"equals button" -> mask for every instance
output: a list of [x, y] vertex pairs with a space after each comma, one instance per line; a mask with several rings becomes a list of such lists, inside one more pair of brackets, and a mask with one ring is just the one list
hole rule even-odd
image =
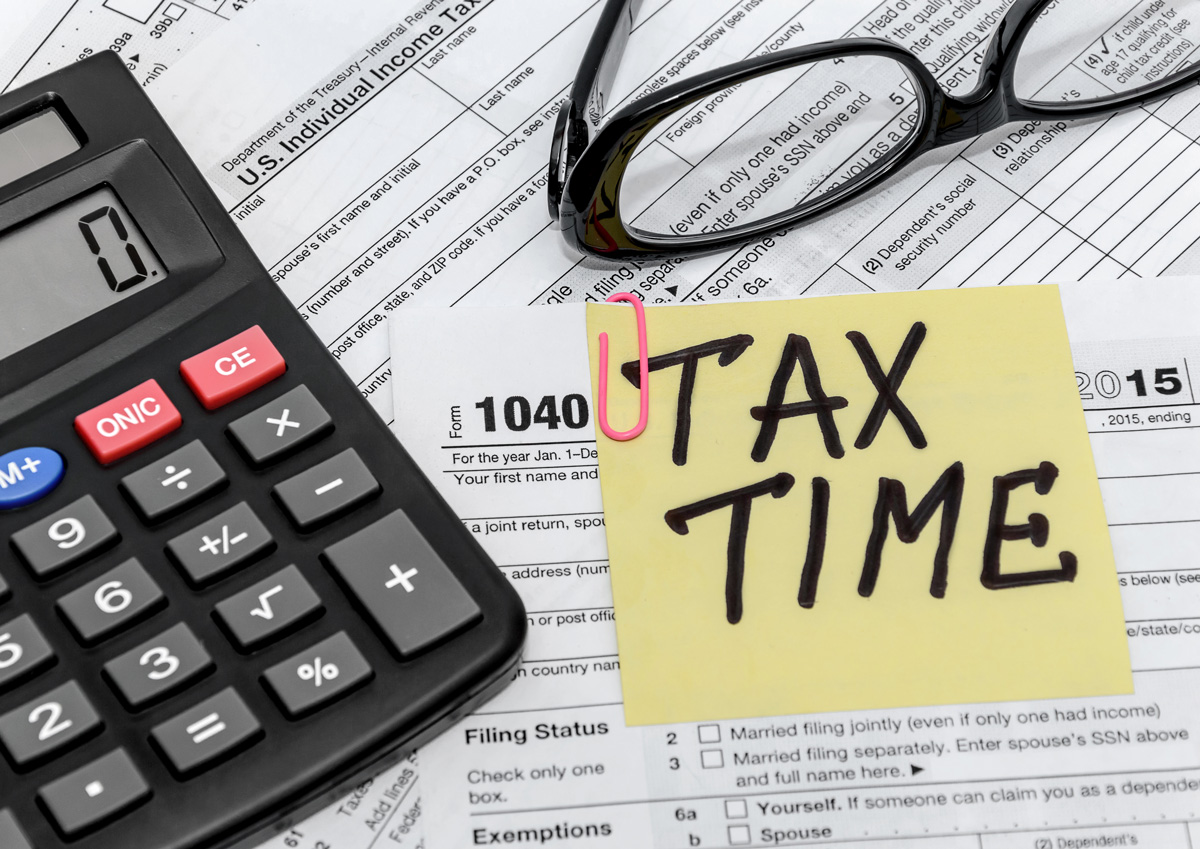
[[348, 449], [327, 460], [275, 486], [271, 491], [299, 530], [308, 530], [325, 523], [376, 496], [380, 491], [380, 486], [354, 449]]

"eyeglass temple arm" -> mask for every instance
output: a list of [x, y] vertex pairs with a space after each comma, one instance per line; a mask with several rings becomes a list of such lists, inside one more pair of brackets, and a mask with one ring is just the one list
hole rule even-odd
[[552, 215], [556, 215], [564, 182], [570, 170], [590, 141], [593, 129], [599, 125], [624, 51], [643, 0], [607, 0], [593, 34], [584, 53], [567, 102], [559, 115], [553, 143], [551, 162], [550, 206]]

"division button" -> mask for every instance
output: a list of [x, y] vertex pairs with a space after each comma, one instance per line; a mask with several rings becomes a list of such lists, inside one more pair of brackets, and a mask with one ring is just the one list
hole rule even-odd
[[148, 380], [136, 387], [76, 417], [74, 428], [100, 463], [107, 465], [153, 442], [178, 428], [182, 422], [182, 416], [155, 380]]
[[241, 650], [249, 651], [281, 636], [324, 609], [321, 600], [295, 565], [290, 565], [284, 569], [216, 605], [216, 617]]
[[227, 475], [200, 440], [194, 440], [150, 465], [121, 479], [121, 487], [147, 522], [155, 522], [183, 509], [213, 493], [227, 483]]
[[115, 543], [120, 539], [120, 534], [92, 496], [87, 495], [14, 534], [11, 541], [13, 546], [38, 579], [46, 579], [82, 561]]
[[247, 504], [242, 502], [188, 531], [170, 540], [167, 545], [168, 553], [184, 572], [190, 583], [198, 587], [206, 586], [274, 549], [275, 543], [269, 531]]
[[482, 614], [478, 606], [404, 513], [398, 510], [324, 551], [323, 556], [402, 658], [414, 655], [478, 620]]
[[136, 710], [194, 681], [213, 668], [213, 661], [187, 625], [181, 622], [159, 635], [105, 664], [102, 671], [130, 708]]
[[28, 614], [24, 614], [0, 626], [0, 695], [11, 684], [29, 675], [34, 674], [54, 662], [55, 654], [36, 625]]
[[0, 809], [0, 847], [7, 849], [35, 849], [17, 822], [14, 815], [7, 809]]
[[164, 593], [136, 558], [132, 558], [59, 599], [57, 606], [60, 614], [71, 626], [82, 643], [91, 645], [119, 630], [126, 628], [164, 606], [167, 602]]
[[263, 676], [269, 690], [276, 698], [289, 718], [296, 719], [323, 707], [373, 677], [373, 670], [345, 632], [340, 632], [305, 651], [266, 670]]
[[259, 325], [255, 325], [247, 330], [184, 361], [179, 368], [182, 376], [206, 409], [214, 410], [239, 398], [283, 374], [286, 370], [286, 363]]
[[124, 750], [119, 749], [65, 776], [42, 787], [38, 792], [39, 799], [64, 837], [69, 840], [129, 812], [135, 806], [150, 796], [151, 790]]
[[307, 387], [302, 385], [295, 388], [251, 413], [236, 420], [229, 425], [228, 434], [251, 462], [257, 466], [263, 466], [274, 462], [333, 431], [333, 420]]
[[151, 738], [179, 777], [186, 778], [212, 766], [252, 743], [263, 735], [260, 724], [234, 689], [228, 688], [174, 718], [156, 726], [151, 731]]
[[12, 451], [0, 456], [0, 510], [11, 509], [28, 505], [44, 497], [56, 488], [63, 478], [65, 466], [62, 457], [56, 452], [46, 448], [33, 447]]
[[[17, 767], [22, 768], [53, 754], [59, 753], [71, 744], [82, 740], [102, 726], [101, 719], [77, 683], [70, 681], [0, 717], [0, 744]], [[0, 842], [0, 846], [7, 848], [7, 844]]]
[[307, 530], [330, 520], [378, 494], [381, 488], [354, 449], [348, 449], [314, 467], [279, 484], [272, 489], [274, 495], [300, 530]]

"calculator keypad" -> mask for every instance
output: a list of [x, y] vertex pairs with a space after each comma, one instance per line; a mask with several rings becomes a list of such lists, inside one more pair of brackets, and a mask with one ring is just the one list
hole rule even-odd
[[60, 599], [57, 604], [59, 612], [70, 625], [82, 643], [91, 645], [137, 622], [166, 604], [166, 596], [136, 558], [132, 558]]
[[242, 699], [233, 688], [228, 688], [151, 730], [151, 738], [177, 775], [183, 779], [211, 767], [255, 741], [262, 733], [261, 725]]
[[121, 487], [147, 523], [159, 521], [210, 495], [227, 483], [227, 475], [201, 441], [194, 440], [150, 465], [121, 479]]
[[398, 510], [328, 549], [324, 557], [401, 657], [413, 656], [477, 620], [482, 615], [479, 607], [439, 558], [403, 512]]
[[0, 746], [19, 769], [64, 750], [69, 746], [86, 738], [102, 726], [101, 718], [76, 682], [70, 681], [0, 717]]
[[289, 718], [298, 719], [327, 705], [373, 677], [374, 673], [367, 661], [345, 632], [340, 632], [265, 671], [263, 678], [268, 688], [277, 699]]
[[198, 587], [207, 586], [274, 549], [275, 543], [269, 531], [250, 507], [242, 502], [192, 529], [170, 540], [166, 547], [171, 557], [180, 567], [191, 584]]
[[299, 624], [318, 614], [323, 608], [321, 600], [294, 564], [217, 604], [215, 611], [218, 619], [241, 651], [251, 651], [282, 636]]
[[28, 614], [24, 614], [4, 624], [0, 624], [0, 693], [17, 681], [40, 670], [54, 661], [55, 654], [39, 629]]
[[273, 493], [298, 529], [306, 531], [329, 521], [379, 493], [380, 486], [354, 449], [347, 449], [333, 457], [279, 484], [273, 489]]
[[[336, 433], [335, 420], [307, 386], [294, 384], [272, 400], [205, 426], [205, 440], [178, 436], [164, 456], [109, 472], [111, 491], [85, 495], [41, 518], [35, 513], [9, 539], [37, 583], [49, 582], [78, 567], [92, 570], [64, 588], [46, 587], [61, 623], [46, 623], [15, 608], [0, 626], [0, 696], [23, 686], [0, 719], [0, 775], [11, 764], [37, 795], [40, 812], [68, 843], [107, 827], [119, 834], [119, 821], [155, 795], [136, 765], [159, 759], [180, 783], [252, 752], [259, 743], [287, 744], [279, 728], [332, 707], [376, 677], [375, 658], [387, 658], [378, 643], [368, 648], [354, 628], [320, 627], [328, 607], [346, 616], [354, 599], [394, 654], [405, 660], [480, 620], [481, 610], [401, 510], [352, 534], [331, 532], [332, 540], [308, 543], [308, 560], [256, 566], [279, 547], [294, 551], [298, 536], [277, 523], [276, 504], [294, 529], [305, 534], [369, 503], [384, 489], [354, 448], [316, 454], [315, 447]], [[180, 427], [182, 417], [155, 380], [150, 380], [77, 418], [76, 427], [102, 465], [111, 463]], [[181, 371], [204, 407], [215, 410], [284, 373], [287, 365], [260, 329], [250, 337], [240, 334], [186, 362]], [[39, 686], [35, 676], [80, 645], [87, 647], [105, 682], [94, 684], [74, 656], [63, 658], [69, 673]], [[0, 812], [0, 849], [30, 849], [15, 820], [31, 814], [19, 804]], [[226, 673], [230, 646], [243, 656], [237, 661], [253, 667], [257, 685], [200, 682]], [[178, 518], [227, 487], [232, 476], [240, 488], [215, 511]], [[111, 694], [92, 692], [106, 683], [133, 717], [146, 752], [138, 752]], [[155, 570], [165, 556], [198, 595], [169, 602], [179, 580]], [[87, 564], [112, 546], [127, 545], [122, 532], [136, 545], [146, 535], [157, 541], [101, 564]], [[212, 593], [209, 588], [251, 566], [262, 571], [228, 592]], [[274, 646], [307, 627], [318, 633], [289, 647]], [[210, 623], [183, 614], [198, 604], [206, 605]], [[128, 504], [106, 501], [112, 520], [99, 505], [119, 488]], [[215, 439], [221, 429], [245, 462]], [[51, 647], [65, 625], [75, 640]], [[25, 601], [27, 576], [18, 575], [18, 600]], [[342, 585], [341, 592], [317, 560], [319, 555]], [[0, 577], [0, 603], [14, 594]], [[70, 761], [70, 773], [54, 766], [59, 758]], [[287, 462], [286, 474], [268, 471]], [[255, 656], [267, 648], [270, 661]]]
[[12, 535], [12, 545], [38, 579], [47, 579], [85, 560], [118, 541], [121, 537], [116, 528], [91, 495], [87, 495]]
[[128, 810], [151, 795], [150, 788], [125, 751], [118, 749], [43, 787], [38, 792], [38, 796], [53, 821], [66, 838], [73, 838]]
[[214, 661], [187, 625], [179, 623], [152, 639], [106, 663], [103, 668], [106, 676], [130, 708], [136, 710], [186, 685], [212, 669]]
[[273, 463], [333, 431], [333, 420], [306, 386], [301, 385], [254, 411], [232, 422], [227, 429], [231, 438], [252, 464], [261, 467]]

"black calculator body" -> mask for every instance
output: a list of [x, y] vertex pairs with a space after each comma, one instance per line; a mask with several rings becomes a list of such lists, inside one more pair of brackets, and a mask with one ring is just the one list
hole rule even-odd
[[0, 845], [5, 849], [218, 849], [255, 846], [431, 738], [502, 688], [514, 674], [527, 627], [520, 599], [271, 280], [168, 127], [114, 54], [104, 53], [0, 97]]

